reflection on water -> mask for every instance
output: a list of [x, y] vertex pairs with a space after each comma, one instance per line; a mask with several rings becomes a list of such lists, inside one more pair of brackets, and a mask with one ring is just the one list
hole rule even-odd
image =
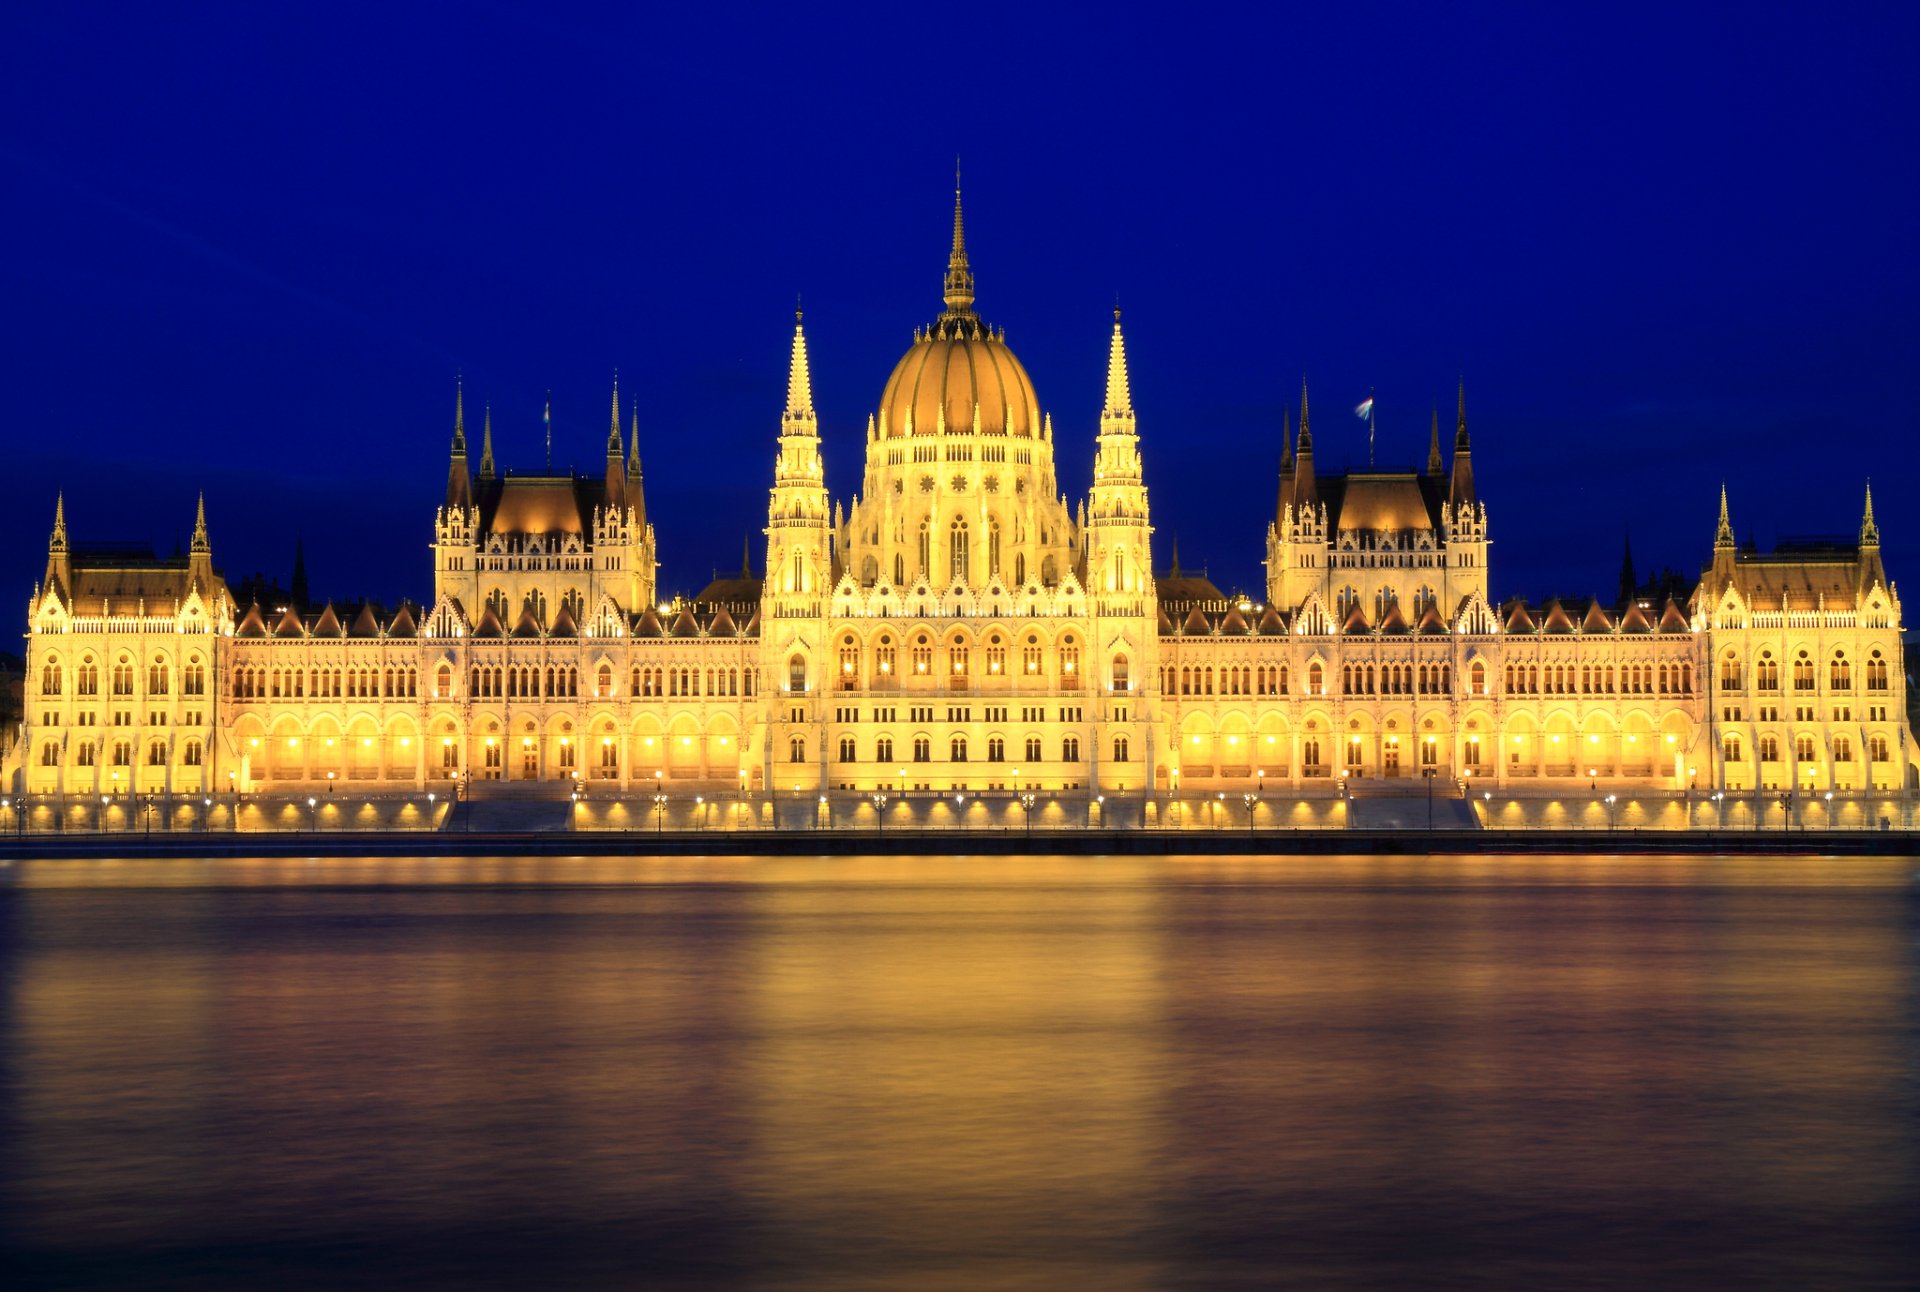
[[468, 1287], [690, 1285], [817, 1288], [1416, 1286], [1904, 1286], [1920, 1272], [1920, 1182], [1911, 862], [1693, 859], [376, 860], [34, 863], [0, 871], [0, 1265], [17, 1285], [322, 1287], [358, 1282]]

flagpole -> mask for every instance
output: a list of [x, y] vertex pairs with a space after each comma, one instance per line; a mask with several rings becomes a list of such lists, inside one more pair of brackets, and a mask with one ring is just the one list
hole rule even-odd
[[1374, 390], [1370, 387], [1368, 407], [1369, 433], [1369, 470], [1373, 469], [1375, 465], [1375, 422], [1376, 410], [1374, 402]]
[[550, 390], [547, 394], [543, 417], [545, 440], [546, 473], [551, 476], [552, 470], [551, 443], [551, 395]]

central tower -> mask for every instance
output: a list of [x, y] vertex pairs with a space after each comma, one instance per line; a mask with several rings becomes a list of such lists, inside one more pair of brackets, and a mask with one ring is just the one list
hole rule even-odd
[[1051, 421], [1042, 411], [1030, 377], [1005, 342], [1004, 331], [992, 328], [974, 312], [975, 286], [967, 255], [960, 192], [956, 186], [951, 250], [944, 282], [944, 309], [930, 327], [915, 330], [913, 345], [895, 367], [884, 388], [877, 414], [869, 417], [863, 483], [839, 536], [844, 567], [862, 587], [909, 588], [923, 583], [934, 591], [986, 589], [997, 580], [1003, 587], [1055, 586], [1075, 564], [1078, 534], [1057, 482]]

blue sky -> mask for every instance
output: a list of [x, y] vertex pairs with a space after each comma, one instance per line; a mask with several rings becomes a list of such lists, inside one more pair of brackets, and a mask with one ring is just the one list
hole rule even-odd
[[938, 312], [955, 154], [962, 157], [980, 312], [1005, 329], [1056, 422], [1064, 489], [1086, 490], [1112, 301], [1123, 302], [1161, 563], [1170, 538], [1225, 586], [1257, 587], [1284, 410], [1309, 376], [1322, 467], [1365, 461], [1366, 428], [1347, 410], [1377, 390], [1382, 464], [1424, 460], [1429, 412], [1464, 374], [1498, 595], [1612, 595], [1626, 529], [1642, 567], [1704, 562], [1723, 478], [1741, 536], [1854, 531], [1871, 473], [1893, 576], [1920, 568], [1920, 531], [1906, 502], [1916, 466], [1920, 95], [1909, 67], [1920, 36], [1913, 6], [1564, 8], [1333, 5], [1214, 13], [1116, 8], [626, 9], [558, 16], [547, 6], [264, 6], [119, 13], [17, 5], [0, 16], [0, 416], [14, 479], [0, 589], [19, 607], [40, 571], [55, 490], [64, 489], [76, 538], [183, 542], [202, 488], [225, 573], [286, 573], [302, 536], [316, 594], [429, 597], [431, 517], [443, 487], [455, 372], [465, 372], [470, 411], [491, 400], [502, 460], [539, 466], [542, 399], [553, 391], [557, 463], [598, 468], [612, 371], [639, 407], [647, 487], [669, 588], [695, 590], [763, 526], [794, 298], [803, 293], [832, 488], [845, 498], [860, 473], [861, 429], [912, 330]]

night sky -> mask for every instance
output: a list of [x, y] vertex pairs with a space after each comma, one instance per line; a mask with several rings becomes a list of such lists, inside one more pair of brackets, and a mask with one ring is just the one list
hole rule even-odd
[[833, 7], [643, 6], [596, 23], [533, 5], [118, 9], [21, 5], [0, 12], [0, 428], [12, 476], [0, 601], [18, 615], [42, 566], [56, 489], [64, 489], [75, 539], [185, 543], [196, 490], [206, 490], [216, 561], [228, 576], [287, 575], [300, 537], [317, 597], [431, 597], [430, 525], [444, 486], [456, 372], [465, 372], [471, 432], [490, 399], [502, 466], [540, 467], [542, 397], [552, 389], [556, 465], [600, 470], [612, 373], [639, 407], [647, 493], [669, 590], [695, 591], [763, 526], [795, 295], [803, 295], [831, 489], [845, 499], [859, 479], [864, 423], [894, 362], [940, 307], [955, 154], [963, 157], [970, 249], [983, 317], [1004, 328], [1055, 419], [1063, 489], [1086, 492], [1113, 301], [1122, 302], [1161, 566], [1176, 534], [1183, 562], [1228, 587], [1259, 588], [1284, 410], [1310, 377], [1321, 469], [1365, 463], [1367, 433], [1351, 407], [1377, 389], [1382, 465], [1423, 462], [1431, 407], [1450, 425], [1455, 378], [1464, 375], [1497, 596], [1614, 594], [1625, 532], [1641, 567], [1697, 569], [1709, 555], [1719, 482], [1727, 481], [1740, 537], [1854, 532], [1872, 474], [1892, 574], [1920, 579], [1920, 525], [1912, 516], [1920, 311], [1920, 102], [1916, 6], [1668, 6], [1573, 19], [1561, 7], [1315, 6], [1211, 22], [1180, 6], [1039, 16], [1020, 6], [898, 6], [850, 17]]

